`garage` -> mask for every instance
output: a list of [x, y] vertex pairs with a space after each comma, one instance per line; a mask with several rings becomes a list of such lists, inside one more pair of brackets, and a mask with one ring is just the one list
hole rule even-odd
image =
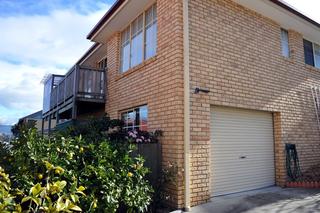
[[273, 122], [272, 113], [266, 112], [224, 107], [213, 107], [211, 110], [211, 182], [211, 196], [217, 196], [250, 190], [271, 186], [275, 184], [274, 151]]

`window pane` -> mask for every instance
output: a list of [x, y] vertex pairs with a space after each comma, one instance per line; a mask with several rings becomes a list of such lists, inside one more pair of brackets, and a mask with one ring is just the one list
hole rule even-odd
[[145, 25], [148, 26], [152, 23], [153, 19], [153, 12], [152, 7], [146, 11], [145, 16]]
[[289, 47], [288, 32], [286, 31], [287, 30], [281, 29], [281, 39], [282, 51], [282, 55], [286, 57], [289, 57], [290, 53], [289, 52]]
[[128, 27], [122, 32], [121, 37], [121, 60], [120, 58], [121, 64], [121, 71], [123, 72], [129, 69], [130, 63], [129, 65], [130, 55], [130, 27]]
[[128, 43], [128, 44], [122, 47], [121, 62], [121, 68], [122, 72], [124, 72], [128, 70], [129, 68], [130, 52], [130, 43]]
[[132, 67], [139, 64], [143, 61], [143, 34], [141, 31], [139, 34], [135, 36], [132, 40], [131, 55], [131, 67]]
[[127, 113], [122, 113], [121, 116], [121, 118], [124, 123], [124, 128], [127, 128], [128, 124], [128, 118]]
[[134, 111], [130, 111], [132, 112], [128, 112], [128, 119], [127, 121], [128, 125], [128, 129], [133, 129], [135, 125], [136, 118], [135, 113]]
[[122, 46], [129, 41], [130, 31], [130, 27], [128, 27], [122, 32], [121, 37], [121, 42]]
[[136, 108], [127, 112], [125, 112], [121, 114], [121, 118], [124, 122], [124, 128], [129, 130], [138, 129], [145, 131], [147, 131], [148, 119], [148, 107], [146, 106], [142, 106], [137, 108]]
[[140, 117], [139, 115], [140, 119], [140, 130], [145, 131], [147, 131], [148, 117], [148, 107], [146, 106], [142, 106], [144, 107], [140, 107], [139, 113]]
[[157, 18], [157, 7], [155, 3], [152, 8], [153, 8], [153, 20], [156, 20]]
[[318, 68], [320, 68], [320, 46], [316, 44], [314, 44], [314, 48], [315, 58], [314, 56], [315, 60], [315, 66]]
[[312, 42], [309, 41], [304, 39], [303, 41], [304, 49], [305, 63], [310, 65], [313, 66], [314, 66], [314, 62], [313, 47]]
[[148, 27], [147, 26], [146, 32], [146, 36], [145, 41], [146, 39], [145, 52], [145, 59], [147, 59], [155, 55], [156, 55], [157, 41], [157, 22], [154, 23], [154, 24]]

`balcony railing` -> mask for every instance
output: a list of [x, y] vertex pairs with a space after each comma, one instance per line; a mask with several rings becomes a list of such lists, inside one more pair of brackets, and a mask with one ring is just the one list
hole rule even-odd
[[79, 100], [105, 102], [105, 91], [106, 87], [105, 82], [106, 82], [105, 77], [105, 70], [102, 70], [90, 68], [86, 68], [78, 66], [74, 66], [60, 81], [52, 90], [50, 96], [50, 110], [67, 102], [72, 98], [75, 98]]

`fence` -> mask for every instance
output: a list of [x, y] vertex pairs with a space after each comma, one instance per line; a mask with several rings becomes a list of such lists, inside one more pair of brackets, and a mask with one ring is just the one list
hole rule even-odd
[[154, 187], [156, 185], [161, 173], [161, 144], [159, 143], [151, 143], [149, 144], [137, 144], [137, 148], [138, 149], [133, 152], [133, 156], [137, 156], [140, 155], [144, 157], [145, 161], [145, 167], [149, 168], [150, 172], [147, 176], [147, 178]]

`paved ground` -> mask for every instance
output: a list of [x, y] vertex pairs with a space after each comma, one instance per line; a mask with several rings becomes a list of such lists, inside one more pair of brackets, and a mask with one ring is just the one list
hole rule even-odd
[[278, 187], [271, 187], [269, 188], [242, 193], [241, 193], [213, 198], [209, 203], [198, 206], [191, 209], [191, 213], [260, 213], [290, 213], [294, 212], [301, 213], [307, 213], [320, 212], [320, 189], [282, 189]]

